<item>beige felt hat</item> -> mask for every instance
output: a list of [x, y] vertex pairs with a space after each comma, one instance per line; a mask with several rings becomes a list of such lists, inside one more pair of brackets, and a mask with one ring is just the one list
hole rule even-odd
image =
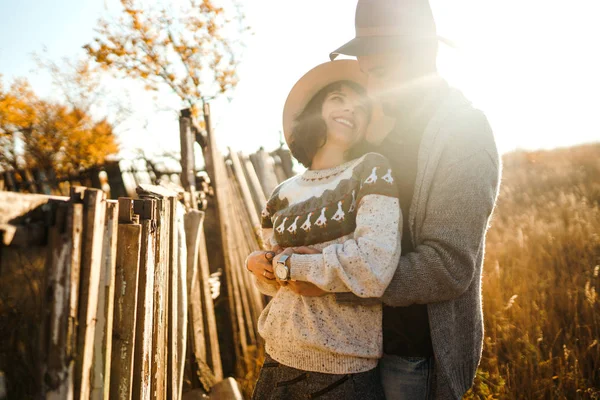
[[360, 69], [358, 62], [355, 60], [337, 60], [324, 63], [317, 66], [309, 71], [297, 81], [291, 90], [286, 100], [283, 112], [283, 128], [286, 141], [289, 145], [293, 127], [294, 121], [297, 117], [304, 109], [310, 100], [324, 87], [334, 82], [344, 80], [352, 81], [360, 85], [366, 89], [367, 83], [367, 76]]

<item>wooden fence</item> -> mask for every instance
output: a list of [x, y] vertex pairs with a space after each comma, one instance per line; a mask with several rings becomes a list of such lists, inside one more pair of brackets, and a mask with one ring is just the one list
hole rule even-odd
[[[207, 392], [227, 375], [243, 378], [251, 370], [262, 345], [255, 325], [266, 299], [257, 291], [244, 267], [244, 259], [249, 252], [260, 248], [259, 217], [266, 196], [277, 183], [289, 176], [280, 162], [267, 159], [273, 155], [257, 153], [250, 158], [231, 152], [226, 160], [214, 146], [207, 146], [205, 156], [211, 183], [207, 212], [184, 206], [184, 193], [152, 185], [138, 185], [136, 196], [109, 200], [103, 190], [72, 187], [69, 196], [57, 196], [0, 192], [0, 372], [4, 373], [8, 398], [86, 399], [179, 399], [185, 391], [200, 387]], [[214, 305], [217, 288], [209, 284], [216, 271], [223, 271], [220, 290], [223, 308]]]

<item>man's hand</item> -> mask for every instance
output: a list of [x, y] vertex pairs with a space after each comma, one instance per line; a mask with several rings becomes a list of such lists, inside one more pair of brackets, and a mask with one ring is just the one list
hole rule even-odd
[[260, 281], [273, 285], [279, 285], [275, 278], [271, 261], [275, 255], [275, 252], [255, 251], [249, 255], [246, 259], [246, 268], [256, 276]]

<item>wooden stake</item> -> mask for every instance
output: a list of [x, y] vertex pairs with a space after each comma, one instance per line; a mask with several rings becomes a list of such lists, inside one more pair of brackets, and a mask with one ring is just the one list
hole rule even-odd
[[98, 298], [102, 265], [102, 247], [106, 206], [105, 193], [99, 190], [87, 189], [84, 195], [84, 218], [82, 251], [80, 300], [79, 315], [78, 349], [76, 389], [76, 398], [83, 399], [90, 398], [92, 382], [92, 368], [95, 332], [96, 327]]
[[[138, 290], [145, 289], [139, 286], [139, 279], [142, 225], [133, 223], [133, 215], [131, 214], [129, 220], [122, 220], [118, 227], [117, 257], [115, 279], [115, 297], [112, 354], [110, 390], [110, 399], [127, 400], [131, 399], [133, 386], [133, 369], [138, 299]], [[119, 209], [121, 215], [123, 209], [133, 208], [133, 200], [128, 198], [119, 198]]]

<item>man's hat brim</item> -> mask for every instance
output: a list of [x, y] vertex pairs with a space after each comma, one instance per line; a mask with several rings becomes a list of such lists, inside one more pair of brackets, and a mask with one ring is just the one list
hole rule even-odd
[[283, 128], [286, 141], [289, 145], [295, 120], [304, 109], [308, 103], [321, 89], [330, 84], [339, 81], [351, 81], [360, 85], [366, 89], [367, 83], [367, 76], [360, 69], [358, 62], [355, 60], [338, 60], [324, 63], [317, 66], [309, 71], [299, 79], [290, 92], [285, 103], [283, 114]]
[[[430, 41], [433, 37], [418, 37], [408, 36], [360, 36], [356, 37], [329, 54], [332, 61], [339, 55], [357, 56], [364, 56], [381, 53], [395, 52], [399, 52], [413, 46], [423, 42]], [[438, 35], [434, 38], [452, 48], [457, 48], [455, 43], [448, 39]]]

